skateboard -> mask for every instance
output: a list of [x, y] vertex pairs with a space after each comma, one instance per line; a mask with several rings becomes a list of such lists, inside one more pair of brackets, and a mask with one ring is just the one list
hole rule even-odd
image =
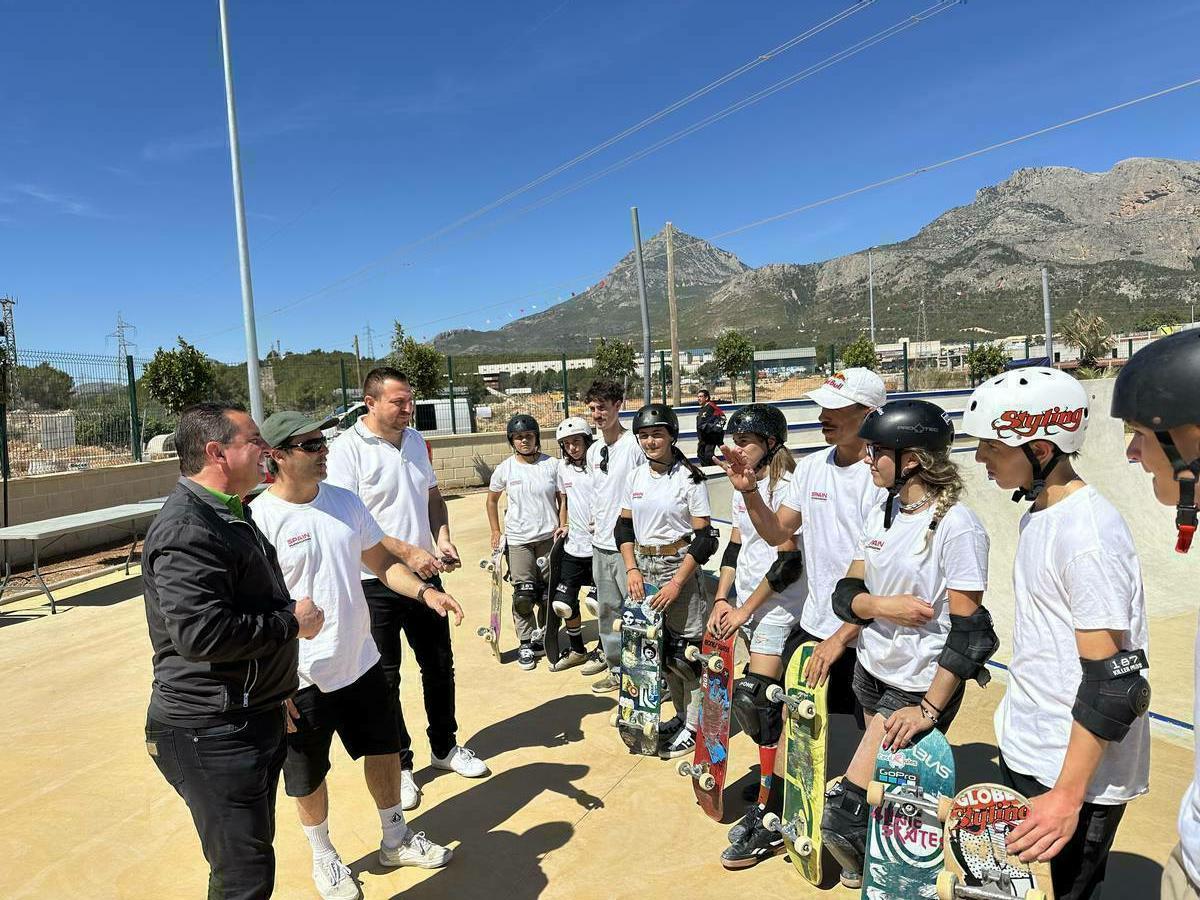
[[544, 644], [547, 662], [552, 665], [558, 661], [560, 650], [559, 642], [561, 619], [553, 608], [553, 597], [560, 578], [561, 564], [565, 550], [565, 538], [555, 539], [548, 555], [537, 559], [537, 564], [545, 581], [546, 587], [544, 602]]
[[658, 729], [661, 705], [663, 633], [662, 614], [649, 606], [647, 601], [658, 591], [657, 586], [645, 583], [646, 599], [641, 602], [625, 601], [621, 619], [613, 623], [613, 630], [621, 635], [621, 668], [617, 710], [610, 719], [631, 753], [657, 757], [659, 745]]
[[941, 900], [1008, 900], [1053, 900], [1053, 888], [1048, 863], [1026, 864], [1006, 852], [1007, 833], [1027, 817], [1029, 810], [1027, 798], [1005, 786], [985, 783], [973, 785], [959, 792], [949, 806], [944, 832], [945, 868], [937, 877], [937, 897]]
[[478, 629], [477, 634], [488, 642], [496, 661], [500, 660], [499, 640], [501, 629], [501, 611], [503, 595], [503, 584], [506, 579], [506, 538], [502, 536], [498, 546], [489, 557], [480, 561], [480, 567], [491, 572], [491, 597], [489, 625]]
[[789, 858], [801, 876], [814, 885], [822, 883], [822, 854], [821, 827], [826, 787], [826, 757], [828, 724], [827, 701], [827, 685], [811, 688], [804, 679], [804, 671], [817, 645], [813, 641], [801, 644], [792, 657], [784, 676], [784, 686], [772, 685], [767, 692], [768, 701], [784, 703], [784, 731], [782, 749], [785, 755], [782, 817], [772, 813], [763, 818], [764, 827], [782, 833]]
[[879, 749], [876, 756], [874, 778], [868, 787], [867, 797], [870, 808], [862, 897], [872, 900], [903, 900], [936, 896], [936, 884], [944, 859], [942, 820], [947, 817], [954, 793], [954, 763], [951, 750], [944, 736], [938, 730], [931, 730], [915, 744], [900, 750]]
[[720, 822], [723, 815], [723, 791], [726, 778], [729, 748], [731, 709], [731, 694], [734, 659], [734, 637], [719, 639], [706, 632], [701, 647], [688, 645], [684, 656], [690, 661], [703, 663], [699, 733], [693, 762], [681, 760], [676, 769], [681, 776], [691, 776], [698, 804], [710, 818]]

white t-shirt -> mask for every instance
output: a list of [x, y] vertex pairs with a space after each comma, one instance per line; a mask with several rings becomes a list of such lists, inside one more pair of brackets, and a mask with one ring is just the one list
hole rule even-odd
[[[330, 445], [327, 463], [327, 483], [347, 489], [360, 498], [386, 535], [434, 553], [435, 547], [430, 527], [428, 508], [429, 491], [438, 485], [424, 439], [416, 429], [406, 428], [402, 434], [400, 448], [376, 435], [359, 419], [352, 427], [337, 437]], [[376, 578], [369, 570], [362, 568], [359, 573], [364, 580]]]
[[[1014, 567], [1014, 626], [1008, 688], [995, 714], [995, 728], [1003, 757], [1012, 770], [1034, 777], [1047, 788], [1055, 785], [1065, 757], [1073, 721], [1071, 711], [1082, 676], [1074, 631], [1108, 629], [1124, 632], [1122, 650], [1147, 649], [1148, 637], [1140, 562], [1128, 527], [1114, 506], [1091, 486], [1083, 487], [1048, 508], [1022, 517]], [[1121, 743], [1109, 743], [1084, 797], [1086, 801], [1104, 804], [1123, 803], [1148, 791], [1150, 740], [1148, 717], [1141, 716]]]
[[655, 473], [649, 465], [636, 467], [629, 475], [620, 508], [631, 510], [635, 537], [638, 544], [649, 546], [665, 546], [693, 533], [692, 517], [711, 518], [711, 510], [705, 482], [695, 483], [687, 466], [676, 462], [666, 473]]
[[947, 590], [978, 591], [986, 590], [989, 546], [988, 534], [975, 514], [960, 502], [952, 506], [937, 527], [926, 551], [918, 553], [934, 513], [933, 506], [912, 514], [900, 513], [897, 499], [891, 529], [883, 529], [883, 508], [877, 507], [868, 515], [857, 559], [865, 559], [867, 591], [878, 596], [910, 594], [928, 601], [936, 613], [922, 628], [903, 626], [878, 618], [862, 630], [858, 643], [858, 660], [869, 673], [890, 686], [913, 692], [924, 691], [931, 685], [937, 670], [937, 659], [943, 649], [951, 625]]
[[353, 684], [381, 658], [371, 632], [370, 615], [359, 575], [362, 553], [379, 544], [385, 534], [359, 498], [349, 491], [322, 482], [313, 501], [302, 505], [283, 501], [268, 489], [254, 500], [254, 520], [267, 539], [274, 545], [291, 596], [298, 599], [308, 596], [324, 613], [324, 626], [313, 639], [299, 641], [299, 676], [301, 688], [314, 684], [325, 694]]
[[831, 636], [844, 624], [832, 610], [832, 595], [838, 581], [844, 577], [861, 544], [864, 524], [871, 509], [880, 508], [887, 492], [873, 483], [869, 464], [863, 460], [847, 466], [838, 466], [835, 461], [836, 447], [810, 454], [799, 460], [781, 504], [802, 514], [802, 537], [808, 594], [801, 615], [801, 626], [808, 633], [823, 640]]
[[568, 519], [568, 532], [564, 548], [566, 553], [579, 558], [590, 558], [592, 554], [593, 509], [596, 491], [591, 471], [586, 467], [582, 470], [561, 458], [558, 463], [557, 490], [566, 496]]
[[492, 492], [507, 492], [507, 506], [504, 517], [504, 532], [508, 542], [515, 544], [527, 544], [550, 538], [558, 526], [559, 518], [556, 493], [558, 460], [541, 453], [533, 463], [521, 463], [511, 456], [502, 461], [493, 472], [489, 486]]
[[[1200, 732], [1196, 732], [1194, 755], [1194, 778], [1183, 798], [1178, 818], [1178, 828], [1182, 850], [1182, 859], [1188, 876], [1193, 884], [1200, 884]], [[1194, 654], [1194, 670], [1197, 680], [1194, 698], [1193, 723], [1200, 719], [1200, 631], [1198, 631]]]
[[[592, 473], [596, 492], [593, 510], [594, 529], [592, 542], [594, 547], [609, 550], [618, 550], [613, 533], [622, 505], [628, 475], [634, 469], [645, 465], [645, 456], [633, 434], [627, 430], [609, 447], [602, 438], [594, 442], [588, 449], [587, 458], [588, 467]], [[606, 445], [608, 450], [607, 474], [600, 467]]]
[[[755, 529], [746, 507], [744, 496], [735, 490], [732, 496], [732, 524], [739, 530], [741, 542], [735, 573], [736, 604], [742, 606], [759, 585], [778, 556], [778, 549], [762, 538]], [[803, 575], [781, 593], [775, 593], [758, 608], [752, 620], [772, 625], [791, 626], [800, 615], [808, 592], [807, 580]], [[790, 475], [785, 474], [776, 484], [773, 494], [769, 489], [770, 478], [763, 478], [758, 481], [758, 492], [771, 510], [778, 510], [789, 487]]]

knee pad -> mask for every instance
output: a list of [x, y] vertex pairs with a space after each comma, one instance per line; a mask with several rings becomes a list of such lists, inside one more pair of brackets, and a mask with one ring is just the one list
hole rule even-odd
[[847, 790], [843, 779], [826, 793], [826, 802], [821, 823], [822, 838], [844, 870], [857, 873], [862, 871], [867, 837], [869, 808], [864, 793], [855, 787]]
[[556, 588], [552, 601], [556, 612], [561, 618], [568, 619], [578, 617], [580, 613], [579, 609], [578, 592], [571, 592], [566, 585], [561, 584]]
[[733, 714], [744, 731], [760, 746], [769, 746], [777, 743], [782, 733], [783, 720], [781, 704], [773, 703], [767, 699], [767, 691], [773, 685], [781, 685], [778, 680], [756, 673], [748, 673], [736, 682], [731, 703]]
[[535, 582], [518, 582], [514, 584], [513, 604], [514, 612], [521, 617], [526, 617], [532, 615], [537, 597], [537, 586]]

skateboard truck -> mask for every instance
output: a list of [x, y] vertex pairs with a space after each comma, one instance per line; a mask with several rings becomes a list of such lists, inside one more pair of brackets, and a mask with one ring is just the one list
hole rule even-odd
[[[943, 871], [937, 878], [937, 897], [941, 900], [1012, 900], [1017, 895], [1002, 884], [971, 886], [962, 883], [959, 876], [955, 872]], [[1024, 892], [1021, 900], [1047, 900], [1047, 895], [1043, 890], [1033, 889]]]
[[[644, 629], [646, 639], [650, 641], [656, 640], [658, 635], [658, 626], [654, 625], [647, 625]], [[623, 623], [619, 620], [615, 620], [612, 624], [612, 631], [617, 634], [621, 633]]]
[[811, 720], [816, 716], [816, 707], [811, 699], [792, 696], [788, 695], [780, 685], [774, 684], [767, 689], [766, 696], [771, 703], [782, 703], [787, 713], [795, 715], [802, 719]]
[[[649, 722], [642, 725], [641, 730], [644, 736], [648, 738], [654, 737], [657, 733], [657, 723]], [[615, 711], [610, 715], [609, 721], [611, 727], [617, 727], [621, 720], [619, 712]]]
[[719, 673], [724, 670], [724, 661], [716, 654], [704, 654], [699, 647], [689, 644], [684, 651], [684, 655], [687, 660], [694, 663], [703, 661], [703, 662], [710, 672]]
[[679, 776], [695, 778], [703, 791], [713, 791], [717, 785], [716, 779], [708, 770], [708, 765], [696, 765], [683, 760], [675, 767]]
[[944, 823], [949, 817], [954, 798], [940, 794], [936, 801], [926, 799], [914, 787], [907, 785], [895, 785], [872, 780], [867, 787], [867, 800], [869, 805], [876, 808], [882, 807], [886, 799], [891, 801], [901, 814], [909, 818], [915, 818], [921, 813], [935, 815], [940, 823]]
[[813, 842], [809, 836], [800, 834], [796, 821], [790, 820], [786, 822], [782, 821], [776, 813], [768, 813], [763, 817], [762, 824], [767, 830], [779, 833], [788, 840], [792, 842], [795, 852], [802, 856], [809, 856], [813, 851]]

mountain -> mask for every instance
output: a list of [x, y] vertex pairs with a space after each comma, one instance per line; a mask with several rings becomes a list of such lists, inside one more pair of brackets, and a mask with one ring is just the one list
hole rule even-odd
[[[1200, 161], [1137, 158], [1122, 161], [1106, 172], [1090, 173], [1064, 166], [1020, 169], [1004, 182], [980, 189], [972, 203], [944, 212], [910, 239], [872, 249], [878, 340], [919, 336], [923, 319], [929, 337], [948, 339], [1037, 332], [1042, 321], [1040, 268], [1049, 267], [1055, 314], [1061, 316], [1077, 305], [1104, 315], [1114, 330], [1135, 326], [1152, 312], [1184, 316], [1188, 300], [1200, 296]], [[676, 280], [682, 346], [708, 346], [721, 330], [733, 326], [783, 346], [853, 339], [868, 327], [868, 256], [865, 251], [811, 264], [777, 263], [750, 269], [737, 256], [676, 230]], [[456, 330], [436, 336], [435, 346], [447, 353], [586, 350], [590, 336], [641, 339], [635, 263], [631, 252], [597, 285], [556, 306], [493, 331]], [[665, 334], [667, 319], [665, 237], [660, 232], [644, 244], [648, 302], [654, 334]]]

